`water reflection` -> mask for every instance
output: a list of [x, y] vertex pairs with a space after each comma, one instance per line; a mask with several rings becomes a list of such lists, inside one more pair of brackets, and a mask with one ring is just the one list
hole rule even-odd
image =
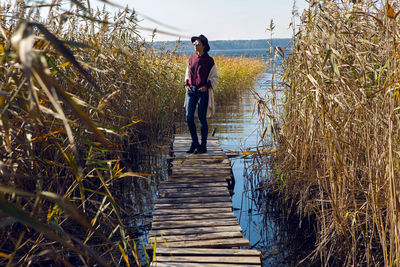
[[153, 208], [154, 202], [157, 198], [158, 186], [160, 182], [167, 179], [169, 170], [168, 161], [170, 146], [170, 139], [166, 140], [161, 140], [157, 146], [139, 145], [136, 144], [131, 146], [131, 150], [127, 156], [123, 163], [126, 171], [130, 171], [139, 173], [141, 177], [127, 177], [117, 183], [114, 187], [114, 192], [118, 192], [119, 203], [121, 203], [123, 212], [123, 222], [127, 226], [128, 231], [127, 235], [136, 240], [140, 260], [142, 266], [147, 266], [147, 261], [144, 249], [148, 240], [147, 234], [151, 228]]

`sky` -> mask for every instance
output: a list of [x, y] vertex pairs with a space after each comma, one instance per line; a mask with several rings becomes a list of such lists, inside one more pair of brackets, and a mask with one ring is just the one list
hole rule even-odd
[[[187, 0], [122, 0], [116, 1], [108, 0], [120, 5], [135, 9], [138, 15], [140, 27], [152, 29], [157, 28], [160, 32], [165, 31], [174, 35], [166, 35], [159, 32], [156, 36], [156, 41], [177, 40], [180, 36], [181, 40], [189, 40], [191, 36], [197, 36], [202, 33], [210, 40], [242, 40], [265, 39], [270, 38], [270, 32], [265, 30], [269, 27], [271, 18], [276, 26], [273, 32], [273, 38], [291, 38], [293, 30], [288, 26], [292, 20], [293, 0], [203, 0], [199, 1]], [[296, 6], [301, 15], [303, 9], [309, 6], [306, 0], [296, 0]], [[147, 41], [151, 39], [151, 31], [142, 31], [141, 34]], [[103, 4], [97, 1], [96, 5], [102, 6]], [[159, 23], [157, 23], [150, 20], [155, 20]], [[114, 9], [110, 7], [106, 9]]]

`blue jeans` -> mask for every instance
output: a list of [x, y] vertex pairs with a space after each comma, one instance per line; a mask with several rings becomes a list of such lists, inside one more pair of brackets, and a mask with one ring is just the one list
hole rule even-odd
[[201, 146], [206, 147], [207, 141], [208, 129], [207, 116], [206, 118], [209, 99], [209, 91], [203, 92], [199, 91], [196, 87], [191, 86], [191, 90], [187, 91], [186, 98], [186, 120], [191, 136], [192, 140], [192, 144], [199, 145], [198, 137], [194, 120], [194, 114], [196, 109], [196, 105], [198, 105], [198, 118], [200, 122], [201, 138]]

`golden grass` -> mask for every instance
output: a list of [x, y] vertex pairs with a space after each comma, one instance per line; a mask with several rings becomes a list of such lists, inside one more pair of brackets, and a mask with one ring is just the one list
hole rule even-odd
[[317, 226], [317, 241], [314, 257], [319, 257], [324, 264], [354, 266], [398, 266], [400, 259], [400, 181], [399, 88], [399, 5], [393, 1], [378, 3], [374, 1], [315, 1], [302, 15], [301, 30], [295, 39], [292, 54], [284, 62], [283, 84], [287, 87], [283, 117], [277, 133], [279, 148], [275, 158], [280, 175], [273, 182], [278, 189], [285, 179], [284, 190], [278, 190], [288, 205], [295, 205], [300, 216], [315, 215]]
[[227, 100], [236, 98], [242, 90], [249, 89], [253, 86], [254, 82], [261, 73], [265, 70], [266, 66], [262, 59], [258, 58], [235, 57], [215, 56], [215, 61], [218, 71], [219, 78], [219, 82], [218, 86], [215, 91], [215, 96], [217, 103], [221, 103]]

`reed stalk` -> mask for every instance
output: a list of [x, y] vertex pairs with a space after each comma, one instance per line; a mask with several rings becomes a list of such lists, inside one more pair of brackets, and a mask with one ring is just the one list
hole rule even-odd
[[112, 15], [104, 9], [89, 10], [81, 1], [71, 1], [72, 7], [67, 11], [61, 1], [53, 1], [47, 18], [42, 17], [38, 7], [25, 5], [24, 1], [2, 1], [0, 5], [0, 228], [0, 265], [19, 266], [31, 264], [68, 266], [85, 265], [120, 266], [141, 265], [137, 250], [136, 234], [129, 226], [132, 218], [127, 217], [126, 201], [118, 190], [129, 177], [143, 177], [143, 174], [134, 172], [131, 167], [134, 163], [127, 161], [126, 155], [132, 144], [166, 135], [173, 130], [171, 125], [182, 117], [184, 92], [183, 85], [184, 71], [174, 53], [157, 53], [138, 35], [136, 15], [128, 8]]
[[272, 158], [277, 164], [281, 176], [286, 177], [285, 190], [281, 191], [279, 176], [272, 180], [270, 185], [291, 206], [296, 207], [298, 215], [303, 218], [314, 216], [316, 221], [317, 239], [314, 252], [309, 258], [319, 258], [325, 265], [368, 266], [397, 266], [400, 260], [399, 209], [400, 182], [399, 141], [399, 51], [399, 4], [394, 1], [318, 1], [310, 1], [310, 6], [301, 16], [300, 30], [294, 38], [293, 50], [283, 63], [282, 83], [285, 88], [284, 109], [278, 130], [278, 150]]

